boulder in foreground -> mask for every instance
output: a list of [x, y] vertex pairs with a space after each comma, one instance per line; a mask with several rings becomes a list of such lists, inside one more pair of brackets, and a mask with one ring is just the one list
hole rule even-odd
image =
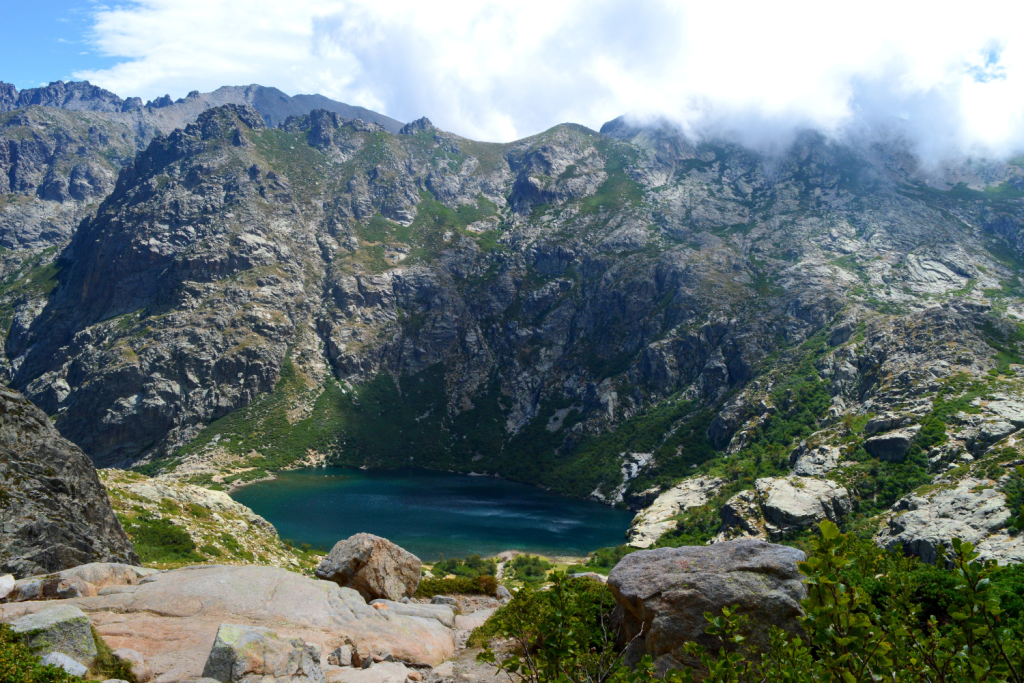
[[97, 649], [88, 616], [80, 609], [71, 604], [50, 605], [37, 613], [21, 617], [12, 624], [13, 631], [21, 636], [31, 651], [38, 656], [45, 656], [55, 652], [65, 655], [81, 664], [88, 666], [97, 655]]
[[227, 683], [259, 683], [269, 677], [273, 680], [285, 680], [291, 683], [325, 683], [325, 678], [320, 662], [321, 649], [297, 638], [287, 639], [278, 637], [277, 633], [265, 628], [250, 626], [224, 624], [219, 627], [215, 641], [203, 671], [203, 676]]
[[419, 558], [388, 540], [371, 534], [361, 533], [337, 543], [316, 569], [316, 577], [337, 583], [340, 586], [355, 589], [368, 601], [381, 598], [395, 601], [414, 594], [419, 584], [422, 564]]
[[112, 509], [106, 492], [89, 457], [77, 446], [60, 436], [45, 413], [19, 393], [0, 387], [0, 505], [6, 512], [0, 544], [0, 573], [9, 572], [18, 578], [58, 571], [91, 562], [111, 562], [139, 564], [139, 559]]
[[738, 605], [738, 613], [749, 616], [749, 644], [763, 651], [767, 648], [769, 627], [777, 626], [794, 633], [799, 628], [797, 618], [803, 614], [800, 602], [807, 594], [796, 563], [805, 559], [804, 553], [794, 548], [748, 539], [703, 546], [641, 550], [624, 557], [611, 572], [608, 583], [622, 611], [624, 636], [629, 645], [626, 661], [635, 662], [644, 654], [651, 655], [659, 672], [691, 664], [682, 650], [685, 642], [694, 641], [716, 653], [720, 646], [718, 639], [705, 634], [705, 611], [720, 616], [722, 607]]

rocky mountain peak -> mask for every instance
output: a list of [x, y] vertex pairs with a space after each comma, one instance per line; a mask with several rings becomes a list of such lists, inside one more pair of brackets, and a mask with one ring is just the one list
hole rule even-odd
[[125, 110], [125, 102], [115, 94], [85, 81], [68, 82], [56, 81], [43, 87], [27, 89], [19, 93], [13, 85], [0, 82], [0, 111], [9, 111], [36, 105], [83, 111], [121, 112]]
[[398, 134], [407, 135], [413, 135], [419, 132], [425, 131], [436, 130], [435, 126], [432, 123], [427, 117], [421, 117], [421, 118], [411, 122], [402, 127]]

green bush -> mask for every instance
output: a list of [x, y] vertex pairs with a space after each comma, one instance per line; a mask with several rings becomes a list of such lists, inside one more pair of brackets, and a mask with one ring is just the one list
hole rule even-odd
[[[850, 534], [843, 535], [831, 521], [820, 524], [821, 537], [809, 540], [809, 556], [799, 566], [808, 589], [801, 637], [773, 628], [768, 649], [760, 653], [746, 644], [746, 619], [727, 606], [718, 614], [705, 613], [707, 634], [719, 637], [721, 645], [715, 653], [688, 641], [682, 648], [696, 667], [663, 674], [669, 683], [764, 681], [811, 682], [930, 681], [1024, 681], [1024, 567], [1002, 568], [992, 561], [980, 562], [972, 545], [954, 538], [952, 554], [939, 566], [931, 566], [897, 552], [888, 552]], [[652, 683], [657, 678], [649, 656], [632, 670], [624, 666], [614, 646], [618, 635], [610, 625], [610, 592], [600, 584], [579, 579], [574, 583], [556, 572], [551, 591], [540, 592], [525, 588], [472, 635], [471, 641], [486, 646], [478, 659], [491, 663], [520, 683]], [[486, 643], [496, 635], [514, 639], [518, 647], [511, 653], [495, 654]]]
[[167, 519], [156, 519], [141, 514], [125, 530], [132, 541], [139, 558], [145, 563], [192, 562], [201, 562], [206, 559], [195, 552], [196, 546], [187, 531], [173, 524]]
[[480, 555], [476, 554], [463, 559], [455, 558], [446, 559], [442, 556], [433, 566], [432, 573], [436, 575], [451, 575], [475, 578], [484, 575], [496, 576], [497, 562], [495, 558], [483, 559]]
[[510, 578], [529, 584], [534, 584], [542, 582], [546, 578], [548, 570], [552, 569], [552, 565], [538, 556], [524, 555], [517, 555], [507, 566]]
[[601, 548], [593, 552], [583, 564], [568, 566], [566, 573], [593, 572], [607, 575], [614, 566], [626, 555], [636, 551], [638, 549], [625, 545], [620, 546]]
[[0, 623], [0, 681], [24, 683], [70, 683], [82, 680], [68, 674], [61, 669], [50, 666], [41, 666], [39, 657], [34, 656], [24, 644], [20, 642], [9, 625]]
[[465, 594], [495, 595], [498, 584], [495, 578], [488, 575], [482, 575], [477, 578], [457, 577], [453, 579], [435, 578], [421, 580], [415, 595], [422, 598], [430, 598], [436, 595]]

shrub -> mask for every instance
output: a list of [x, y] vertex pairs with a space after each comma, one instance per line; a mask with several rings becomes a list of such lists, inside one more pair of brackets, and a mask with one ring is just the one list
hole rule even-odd
[[173, 524], [168, 519], [156, 519], [141, 515], [125, 528], [133, 543], [136, 551], [142, 561], [153, 563], [188, 562], [201, 562], [206, 559], [195, 552], [196, 547], [187, 531]]
[[[1024, 567], [1002, 568], [992, 561], [980, 562], [972, 545], [954, 538], [952, 554], [944, 561], [951, 569], [924, 564], [899, 552], [888, 552], [850, 534], [844, 536], [832, 522], [820, 524], [821, 537], [810, 540], [807, 561], [798, 564], [808, 588], [801, 638], [773, 628], [768, 649], [761, 653], [745, 647], [745, 618], [726, 606], [720, 614], [705, 613], [707, 633], [721, 639], [717, 654], [690, 642], [682, 646], [698, 667], [665, 673], [662, 679], [671, 683], [762, 681], [816, 682], [903, 681], [1024, 681], [1024, 630], [1022, 626]], [[518, 648], [514, 653], [498, 656], [487, 647], [478, 659], [494, 664], [518, 683], [654, 683], [655, 673], [650, 658], [645, 656], [634, 670], [625, 667], [614, 649], [617, 634], [609, 628], [610, 591], [596, 582], [574, 583], [555, 573], [551, 591], [540, 592], [525, 588], [474, 633], [471, 641], [480, 644], [497, 635], [515, 639]]]
[[496, 595], [498, 583], [496, 579], [488, 575], [484, 575], [476, 578], [458, 577], [451, 579], [439, 578], [425, 579], [421, 580], [415, 595], [422, 598], [430, 598], [436, 595], [459, 594], [471, 594]]
[[547, 571], [551, 569], [552, 565], [544, 560], [537, 556], [525, 555], [517, 555], [508, 565], [511, 578], [530, 584], [534, 584], [542, 582], [547, 577]]
[[620, 546], [601, 548], [593, 552], [586, 560], [583, 564], [573, 565], [567, 568], [567, 573], [585, 572], [589, 571], [602, 574], [607, 575], [614, 566], [626, 555], [636, 551], [637, 549], [630, 546], [620, 545]]
[[442, 555], [438, 562], [434, 564], [432, 573], [442, 575], [450, 574], [472, 578], [476, 578], [482, 575], [495, 576], [498, 562], [493, 558], [484, 560], [479, 554], [468, 556], [465, 560], [456, 558], [446, 559]]
[[9, 625], [0, 623], [0, 681], [7, 681], [23, 683], [70, 683], [81, 680], [56, 667], [40, 665], [40, 658], [33, 655], [28, 648], [20, 641]]

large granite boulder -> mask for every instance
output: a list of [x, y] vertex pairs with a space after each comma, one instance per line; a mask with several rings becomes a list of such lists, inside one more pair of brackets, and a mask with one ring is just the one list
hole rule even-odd
[[357, 591], [368, 601], [380, 598], [396, 601], [414, 594], [419, 584], [422, 564], [419, 558], [388, 540], [371, 534], [361, 533], [337, 543], [331, 551], [321, 562], [316, 571], [317, 577]]
[[4, 529], [0, 541], [0, 570], [21, 577], [57, 571], [95, 561], [139, 564], [139, 560], [112, 509], [107, 495], [89, 458], [77, 446], [62, 438], [45, 414], [19, 393], [0, 387], [0, 521]]
[[219, 627], [216, 638], [203, 671], [203, 676], [225, 683], [262, 683], [268, 676], [272, 680], [285, 680], [291, 683], [325, 683], [326, 679], [320, 663], [320, 649], [297, 638], [280, 638], [277, 633], [266, 628], [238, 625], [224, 624]]
[[864, 447], [869, 454], [883, 461], [894, 462], [903, 462], [921, 426], [914, 426], [891, 431], [865, 440]]
[[677, 523], [673, 517], [689, 509], [707, 504], [717, 493], [724, 481], [718, 478], [708, 477], [694, 477], [683, 481], [660, 494], [651, 505], [639, 512], [634, 518], [627, 533], [628, 545], [638, 548], [647, 548], [654, 544], [662, 534], [675, 528]]
[[13, 622], [12, 628], [15, 633], [20, 635], [31, 651], [38, 656], [45, 656], [51, 653], [61, 653], [86, 666], [90, 664], [98, 653], [88, 616], [80, 609], [72, 605], [62, 604], [48, 606], [37, 613], [23, 616]]
[[320, 647], [323, 653], [348, 645], [361, 662], [388, 653], [396, 660], [421, 667], [438, 665], [455, 654], [455, 632], [435, 619], [425, 619], [372, 608], [356, 591], [279, 568], [262, 566], [220, 566], [204, 565], [156, 573], [138, 584], [104, 589], [99, 596], [52, 602], [28, 602], [0, 604], [0, 621], [10, 622], [28, 614], [36, 613], [54, 604], [73, 604], [89, 615], [94, 627], [112, 649], [129, 648], [143, 655], [159, 681], [192, 681], [201, 676], [221, 624], [236, 623], [272, 629], [282, 639], [297, 638]]
[[981, 479], [967, 478], [954, 485], [937, 488], [921, 496], [911, 495], [896, 502], [875, 538], [875, 543], [888, 550], [900, 545], [905, 553], [917, 556], [929, 564], [936, 561], [940, 545], [951, 551], [953, 537], [975, 544], [982, 553], [982, 559], [994, 559], [1004, 565], [1024, 561], [1024, 545], [1015, 538], [1000, 532], [1012, 515], [1006, 504], [1006, 495], [993, 488], [991, 482]]
[[704, 612], [720, 615], [722, 607], [737, 605], [739, 614], [749, 615], [749, 644], [763, 650], [767, 647], [769, 627], [776, 626], [795, 633], [799, 628], [797, 619], [802, 615], [801, 601], [807, 594], [796, 564], [805, 558], [804, 553], [794, 548], [747, 539], [702, 546], [641, 550], [624, 557], [611, 572], [608, 583], [622, 611], [623, 637], [630, 642], [627, 661], [637, 661], [642, 654], [651, 654], [659, 671], [680, 667], [690, 662], [682, 649], [686, 642], [693, 641], [717, 652], [721, 641], [704, 633], [707, 623]]

